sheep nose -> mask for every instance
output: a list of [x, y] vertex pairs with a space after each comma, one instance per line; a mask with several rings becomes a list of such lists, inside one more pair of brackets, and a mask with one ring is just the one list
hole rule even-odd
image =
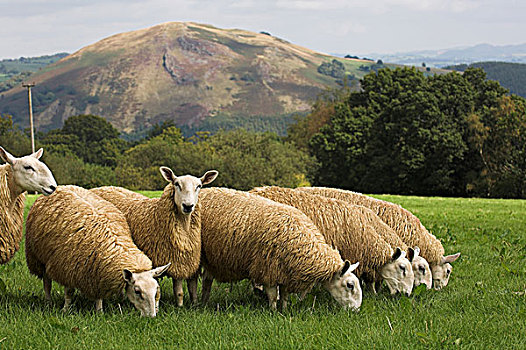
[[194, 207], [194, 205], [192, 205], [182, 204], [184, 214], [185, 213], [191, 213]]
[[49, 187], [53, 193], [56, 189], [56, 186], [52, 185], [49, 186]]
[[409, 297], [411, 293], [410, 292], [406, 292], [405, 294], [408, 298]]

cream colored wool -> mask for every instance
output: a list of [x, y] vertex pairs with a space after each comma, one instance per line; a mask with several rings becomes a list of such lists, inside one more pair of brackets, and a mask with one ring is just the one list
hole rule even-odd
[[125, 216], [131, 231], [133, 240], [138, 247], [151, 259], [154, 267], [172, 263], [166, 272], [169, 277], [176, 279], [189, 279], [197, 272], [200, 263], [201, 245], [201, 232], [200, 205], [198, 201], [192, 214], [188, 215], [179, 212], [173, 200], [175, 190], [174, 185], [170, 183], [165, 188], [161, 197], [151, 199], [124, 188], [109, 186], [91, 189], [92, 192], [114, 204]]
[[333, 275], [342, 269], [344, 263], [337, 251], [326, 244], [324, 238], [309, 218], [293, 207], [274, 202], [254, 194], [223, 188], [210, 188], [201, 190], [202, 214], [202, 244], [203, 250], [202, 261], [206, 271], [220, 282], [230, 282], [249, 278], [255, 283], [271, 286], [280, 285], [280, 289], [290, 293], [308, 291], [316, 283], [330, 280]]
[[23, 234], [23, 219], [25, 199], [25, 192], [21, 192], [14, 183], [11, 165], [5, 164], [0, 166], [0, 264], [7, 264], [17, 251], [18, 251]]
[[311, 219], [323, 235], [328, 244], [340, 252], [342, 259], [353, 262], [360, 261], [359, 267], [354, 273], [360, 278], [364, 273], [367, 281], [376, 281], [380, 279], [379, 271], [386, 264], [392, 261], [392, 256], [395, 248], [407, 249], [407, 247], [390, 227], [385, 224], [378, 216], [369, 209], [362, 206], [352, 205], [342, 201], [317, 195], [274, 186], [254, 188], [250, 192], [283, 204], [290, 205], [300, 210]]
[[420, 247], [420, 255], [428, 261], [430, 265], [440, 263], [444, 254], [444, 249], [440, 241], [423, 226], [418, 218], [407, 210], [396, 204], [381, 200], [376, 199], [359, 193], [338, 189], [318, 187], [302, 187], [295, 190], [321, 195], [345, 201], [352, 204], [361, 205], [371, 209], [389, 226], [394, 230], [408, 247]]
[[26, 259], [30, 272], [40, 278], [46, 276], [64, 286], [79, 289], [88, 299], [103, 299], [122, 292], [124, 288], [123, 269], [127, 269], [133, 272], [143, 272], [153, 268], [150, 259], [136, 247], [132, 240], [126, 220], [120, 211], [113, 205], [85, 189], [74, 186], [59, 186], [54, 195], [38, 197], [28, 215], [26, 227]]

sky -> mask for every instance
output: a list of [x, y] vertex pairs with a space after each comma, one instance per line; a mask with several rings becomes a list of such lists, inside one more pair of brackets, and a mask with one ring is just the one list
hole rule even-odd
[[72, 53], [83, 47], [115, 34], [144, 28], [170, 21], [189, 21], [213, 25], [219, 28], [237, 28], [257, 32], [264, 31], [298, 45], [329, 54], [340, 54], [363, 55], [370, 53], [390, 53], [469, 46], [484, 43], [499, 45], [526, 44], [526, 1], [520, 0], [282, 0], [116, 0], [0, 0], [0, 59], [37, 56], [62, 52]]

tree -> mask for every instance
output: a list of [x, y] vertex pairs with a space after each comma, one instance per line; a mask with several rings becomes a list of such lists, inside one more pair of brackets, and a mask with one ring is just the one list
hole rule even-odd
[[[526, 167], [523, 146], [526, 142], [521, 138], [526, 132], [523, 128], [524, 116], [524, 100], [518, 97], [506, 98], [506, 90], [494, 82], [486, 80], [483, 72], [479, 70], [468, 70], [462, 75], [454, 73], [443, 75], [427, 76], [413, 68], [400, 68], [393, 70], [381, 69], [375, 74], [368, 74], [361, 81], [363, 91], [348, 93], [345, 98], [327, 103], [324, 107], [328, 113], [327, 122], [309, 139], [309, 150], [316, 158], [320, 168], [314, 173], [315, 184], [342, 187], [370, 193], [390, 193], [436, 195], [495, 195], [520, 196], [523, 192]], [[307, 136], [307, 122], [302, 120], [303, 127], [291, 127], [292, 131], [301, 131]], [[514, 191], [503, 194], [506, 184], [513, 184]]]
[[127, 147], [127, 142], [119, 137], [119, 131], [103, 118], [99, 116], [91, 115], [77, 115], [69, 118], [65, 121], [62, 128], [48, 133], [42, 140], [43, 143], [50, 145], [63, 145], [85, 162], [95, 164], [106, 166], [115, 167], [119, 156]]

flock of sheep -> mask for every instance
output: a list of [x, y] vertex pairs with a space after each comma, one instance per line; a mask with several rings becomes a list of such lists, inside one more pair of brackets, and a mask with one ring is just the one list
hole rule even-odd
[[262, 187], [246, 192], [225, 188], [200, 188], [214, 181], [218, 174], [216, 170], [208, 171], [200, 178], [189, 175], [177, 176], [167, 166], [159, 169], [167, 184], [160, 198], [151, 199], [123, 188], [108, 186], [88, 190], [72, 185], [58, 187], [50, 170], [40, 160], [42, 149], [28, 156], [16, 158], [0, 147], [0, 157], [7, 163], [0, 166], [0, 264], [6, 264], [17, 251], [22, 238], [25, 191], [42, 193], [30, 210], [26, 224], [26, 260], [30, 272], [43, 280], [45, 298], [51, 299], [52, 280], [64, 286], [65, 310], [70, 307], [74, 290], [78, 289], [84, 296], [96, 301], [96, 310], [102, 311], [102, 300], [123, 291], [143, 316], [155, 317], [159, 308], [160, 288], [156, 278], [166, 275], [172, 278], [174, 294], [178, 307], [183, 305], [183, 280], [187, 281], [189, 296], [192, 303], [197, 302], [197, 279], [202, 275], [202, 302], [207, 302], [213, 281], [228, 282], [250, 279], [255, 288], [264, 288], [271, 308], [276, 310], [279, 299], [282, 308], [286, 309], [289, 293], [298, 293], [303, 297], [317, 284], [323, 285], [342, 307], [358, 311], [362, 301], [362, 283], [376, 294], [384, 281], [391, 294], [410, 294], [414, 286], [425, 284], [427, 288], [441, 289], [447, 285], [452, 269], [451, 265], [461, 254], [444, 256], [444, 250], [439, 240], [427, 230], [413, 214], [397, 205], [352, 192], [337, 189], [309, 187], [294, 189], [275, 187]]

